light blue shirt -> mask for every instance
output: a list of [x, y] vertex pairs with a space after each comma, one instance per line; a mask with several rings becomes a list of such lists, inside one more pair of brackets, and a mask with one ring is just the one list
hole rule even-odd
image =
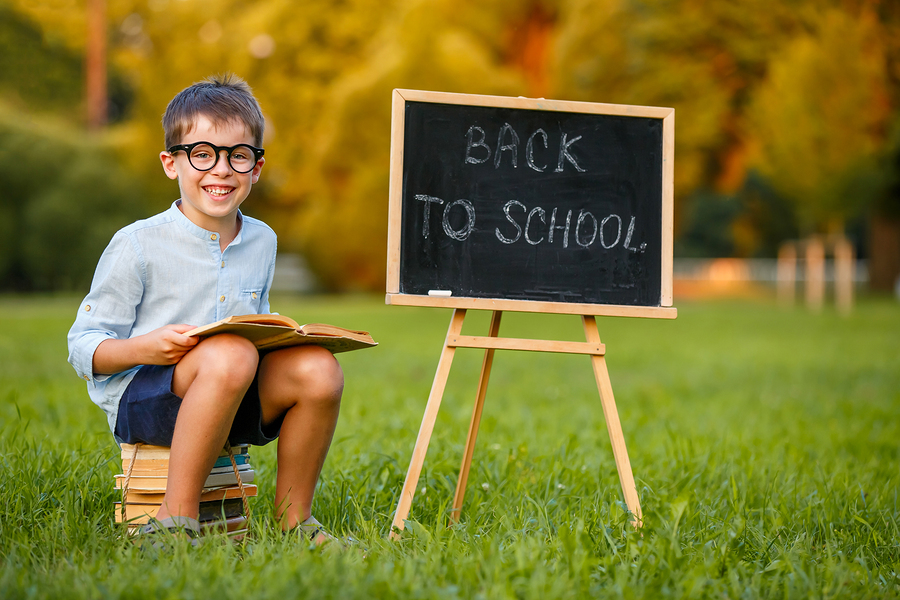
[[100, 343], [108, 339], [125, 339], [141, 335], [170, 324], [204, 325], [234, 315], [269, 313], [269, 292], [273, 279], [277, 242], [275, 232], [261, 221], [239, 214], [241, 228], [236, 238], [222, 252], [217, 233], [205, 230], [196, 225], [181, 212], [176, 201], [168, 210], [150, 218], [133, 223], [115, 234], [99, 260], [89, 293], [83, 301], [68, 336], [69, 361], [87, 385], [91, 400], [106, 412], [110, 429], [114, 432], [120, 399], [139, 367], [112, 375], [93, 374], [93, 354]]

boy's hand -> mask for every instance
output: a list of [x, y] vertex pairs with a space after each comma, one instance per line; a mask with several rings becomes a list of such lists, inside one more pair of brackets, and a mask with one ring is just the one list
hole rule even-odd
[[151, 364], [166, 365], [175, 364], [200, 341], [198, 337], [190, 337], [183, 334], [195, 328], [193, 325], [178, 324], [164, 326], [147, 334], [146, 337], [151, 349], [150, 360], [137, 364]]
[[145, 364], [164, 365], [176, 364], [199, 342], [199, 338], [183, 335], [195, 327], [191, 325], [181, 324], [173, 324], [161, 327], [146, 334], [127, 339], [108, 339], [98, 345], [93, 355], [93, 369], [95, 374], [111, 374], [121, 372], [136, 366]]

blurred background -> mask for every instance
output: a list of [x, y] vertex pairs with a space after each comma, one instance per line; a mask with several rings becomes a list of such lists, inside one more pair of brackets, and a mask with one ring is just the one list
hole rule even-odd
[[164, 209], [178, 196], [177, 185], [163, 176], [157, 155], [164, 146], [160, 118], [170, 97], [186, 86], [217, 72], [235, 71], [253, 87], [267, 118], [265, 170], [243, 210], [270, 223], [279, 234], [279, 288], [298, 291], [384, 291], [392, 88], [401, 88], [675, 107], [676, 299], [693, 295], [774, 293], [776, 282], [846, 278], [857, 291], [900, 295], [900, 3], [895, 0], [509, 0], [259, 0], [0, 0], [0, 290], [9, 292], [87, 290], [96, 261], [115, 229]]

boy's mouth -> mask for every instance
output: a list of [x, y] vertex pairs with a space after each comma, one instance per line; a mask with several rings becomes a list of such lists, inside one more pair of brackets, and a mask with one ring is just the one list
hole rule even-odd
[[222, 197], [226, 196], [234, 190], [230, 187], [214, 186], [207, 186], [202, 189], [209, 194], [215, 197]]

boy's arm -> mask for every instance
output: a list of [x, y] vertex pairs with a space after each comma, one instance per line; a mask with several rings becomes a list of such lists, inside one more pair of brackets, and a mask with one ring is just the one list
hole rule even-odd
[[100, 258], [89, 294], [84, 299], [68, 336], [69, 360], [80, 377], [88, 381], [102, 381], [113, 374], [125, 371], [141, 364], [174, 364], [199, 340], [181, 335], [193, 327], [189, 325], [168, 325], [139, 336], [131, 336], [136, 316], [136, 308], [142, 301], [144, 289], [143, 277], [144, 262], [138, 247], [132, 242], [127, 234], [120, 231], [113, 238]]
[[180, 324], [165, 326], [140, 336], [122, 339], [107, 339], [99, 344], [93, 354], [93, 373], [100, 375], [106, 375], [124, 371], [143, 364], [163, 365], [175, 364], [198, 343], [199, 338], [182, 335], [195, 327], [191, 325]]

